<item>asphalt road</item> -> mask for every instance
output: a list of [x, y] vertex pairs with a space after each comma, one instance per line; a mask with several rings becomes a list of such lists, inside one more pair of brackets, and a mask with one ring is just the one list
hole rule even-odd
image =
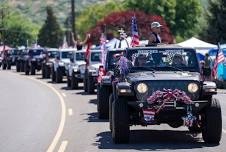
[[[27, 77], [23, 75], [15, 73], [14, 71], [7, 72], [0, 71], [0, 97], [1, 105], [0, 118], [1, 122], [0, 131], [0, 151], [30, 151], [34, 152], [45, 151], [52, 142], [53, 139], [62, 120], [62, 114], [60, 102], [56, 94], [50, 89], [43, 84], [37, 81], [45, 82], [45, 84], [50, 85], [56, 89], [58, 93], [62, 96], [65, 104], [66, 118], [60, 135], [54, 148], [54, 151], [77, 152], [84, 152], [121, 151], [125, 152], [140, 151], [151, 151], [196, 152], [226, 152], [226, 104], [223, 99], [226, 99], [226, 90], [219, 90], [219, 94], [215, 97], [220, 100], [222, 108], [223, 123], [222, 139], [220, 145], [212, 145], [204, 143], [200, 135], [191, 135], [185, 127], [174, 129], [166, 125], [142, 127], [136, 126], [132, 128], [130, 144], [114, 145], [112, 142], [111, 135], [109, 129], [109, 125], [107, 120], [100, 120], [97, 118], [96, 105], [96, 95], [86, 95], [81, 89], [77, 90], [68, 90], [65, 83], [51, 85], [50, 80], [44, 80], [40, 79], [41, 75]], [[26, 89], [30, 93], [24, 93]], [[36, 80], [31, 80], [30, 78], [34, 78]]]

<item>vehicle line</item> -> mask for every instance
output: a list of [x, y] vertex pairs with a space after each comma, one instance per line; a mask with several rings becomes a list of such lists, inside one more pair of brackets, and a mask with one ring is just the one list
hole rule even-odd
[[24, 77], [29, 79], [35, 81], [44, 85], [50, 89], [59, 97], [61, 105], [61, 118], [59, 126], [55, 135], [52, 141], [47, 150], [47, 152], [53, 152], [56, 147], [58, 142], [59, 142], [59, 140], [62, 135], [64, 128], [66, 120], [66, 105], [64, 99], [60, 93], [51, 85], [48, 84], [44, 82], [31, 77], [28, 77], [24, 76]]
[[67, 142], [66, 140], [62, 142], [58, 151], [59, 152], [64, 152], [68, 144], [68, 140]]
[[70, 107], [70, 109], [68, 109], [68, 115], [71, 116], [73, 115], [73, 111]]

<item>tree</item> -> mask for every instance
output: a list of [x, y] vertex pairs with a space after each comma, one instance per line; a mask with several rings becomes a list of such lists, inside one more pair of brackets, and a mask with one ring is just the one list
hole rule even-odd
[[209, 12], [207, 15], [207, 19], [208, 25], [207, 30], [204, 31], [204, 33], [202, 33], [202, 37], [209, 42], [214, 43], [216, 44], [217, 42], [226, 43], [226, 28], [225, 30], [226, 24], [226, 1], [224, 0], [209, 0], [209, 9], [208, 7]]
[[26, 18], [18, 11], [13, 11], [12, 8], [5, 4], [6, 5], [0, 5], [2, 6], [0, 9], [2, 19], [1, 22], [1, 27], [0, 42], [3, 42], [3, 37], [4, 39], [5, 44], [9, 45], [13, 47], [21, 46], [22, 45], [26, 45], [27, 41], [27, 40], [31, 42], [34, 40], [37, 34], [38, 28], [38, 26], [30, 21], [30, 20]]
[[93, 28], [90, 32], [93, 37], [94, 39], [95, 37], [95, 42], [98, 42], [101, 34], [102, 33], [102, 29], [105, 25], [106, 26], [107, 32], [112, 32], [112, 33], [116, 32], [121, 28], [125, 29], [125, 32], [129, 35], [131, 35], [131, 20], [134, 15], [136, 16], [137, 20], [139, 34], [141, 37], [141, 39], [148, 39], [150, 32], [150, 23], [154, 21], [156, 21], [160, 22], [163, 26], [161, 34], [162, 41], [165, 43], [173, 43], [174, 38], [173, 37], [163, 18], [161, 16], [151, 15], [149, 13], [149, 15], [142, 12], [136, 11], [122, 11], [120, 12], [116, 12], [112, 13], [107, 16], [101, 21], [98, 22], [96, 27]]
[[125, 5], [126, 9], [130, 9], [135, 10], [144, 11], [145, 13], [158, 15], [163, 17], [166, 21], [167, 24], [174, 35], [177, 36], [184, 38], [187, 38], [193, 35], [199, 18], [201, 14], [201, 5], [199, 1], [195, 0], [143, 0], [138, 0], [140, 1], [134, 0], [126, 0]]
[[79, 35], [80, 33], [83, 38], [84, 34], [92, 28], [96, 26], [97, 22], [113, 12], [119, 11], [123, 10], [123, 8], [121, 4], [120, 6], [118, 0], [114, 1], [112, 0], [107, 2], [102, 5], [100, 4], [96, 4], [91, 6], [87, 8], [77, 17], [76, 22], [76, 30], [77, 28]]
[[63, 33], [61, 29], [59, 24], [58, 23], [56, 18], [51, 7], [49, 6], [48, 5], [46, 9], [47, 13], [47, 18], [44, 24], [40, 30], [38, 36], [38, 44], [45, 47], [49, 47], [56, 48], [62, 45], [63, 41]]

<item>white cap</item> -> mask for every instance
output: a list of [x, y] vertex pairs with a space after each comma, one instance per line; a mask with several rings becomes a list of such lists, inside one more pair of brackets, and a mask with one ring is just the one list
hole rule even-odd
[[162, 26], [159, 22], [152, 22], [151, 24], [151, 28], [158, 28]]

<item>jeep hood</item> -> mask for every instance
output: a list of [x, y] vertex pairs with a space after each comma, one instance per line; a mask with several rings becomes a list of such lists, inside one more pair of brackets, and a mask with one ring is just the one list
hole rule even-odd
[[93, 63], [89, 66], [94, 68], [96, 69], [100, 69], [98, 68], [103, 64], [99, 63]]
[[70, 59], [61, 59], [61, 62], [68, 64], [70, 63]]
[[143, 72], [129, 73], [127, 77], [127, 79], [129, 82], [142, 81], [162, 80], [187, 80], [200, 81], [200, 74], [196, 72], [181, 72], [177, 71], [177, 72], [172, 71], [172, 72], [159, 71], [151, 72], [153, 71], [149, 71], [147, 72]]

